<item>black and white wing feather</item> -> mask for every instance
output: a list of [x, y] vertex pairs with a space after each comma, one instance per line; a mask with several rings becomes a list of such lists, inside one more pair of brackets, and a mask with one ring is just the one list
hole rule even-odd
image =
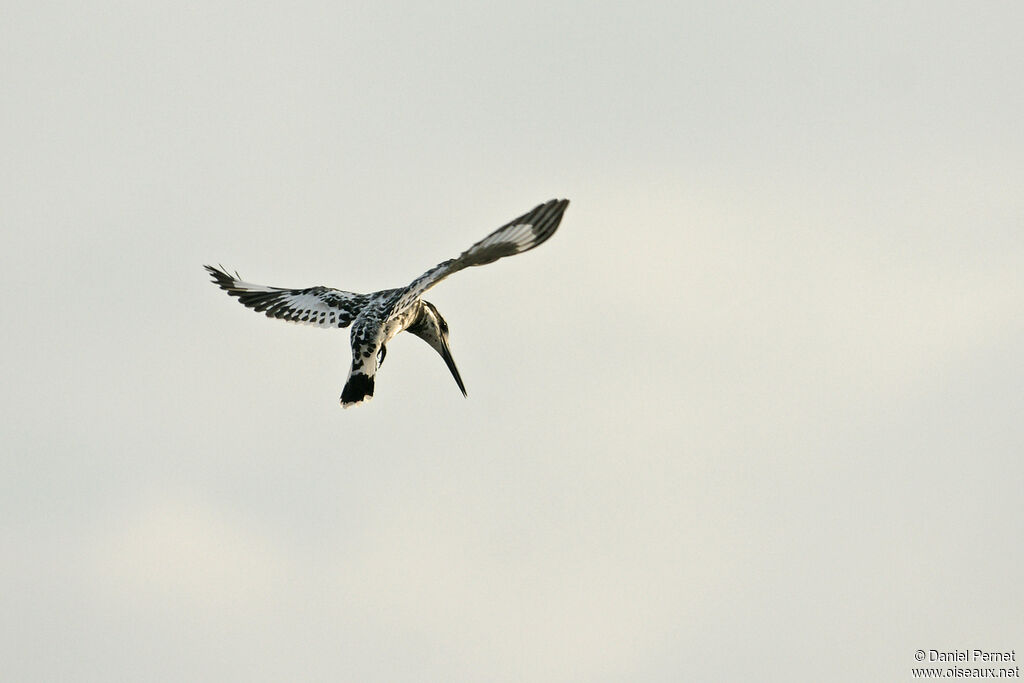
[[472, 246], [456, 258], [445, 261], [427, 271], [399, 293], [398, 297], [390, 312], [390, 318], [395, 317], [419, 298], [429, 289], [451, 274], [468, 267], [489, 264], [501, 258], [524, 252], [539, 246], [554, 234], [569, 203], [565, 199], [549, 201], [506, 224]]
[[303, 289], [290, 289], [264, 286], [243, 282], [237, 274], [233, 276], [220, 268], [205, 266], [215, 283], [231, 296], [235, 297], [245, 306], [259, 312], [264, 312], [267, 317], [327, 328], [346, 328], [367, 303], [369, 296], [320, 286]]

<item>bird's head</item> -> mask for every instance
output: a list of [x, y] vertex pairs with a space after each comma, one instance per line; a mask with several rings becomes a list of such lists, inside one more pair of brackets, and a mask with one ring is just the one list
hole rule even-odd
[[407, 330], [425, 341], [441, 355], [463, 395], [467, 395], [465, 387], [452, 357], [449, 344], [449, 329], [447, 323], [433, 304], [423, 301], [422, 312], [416, 321]]

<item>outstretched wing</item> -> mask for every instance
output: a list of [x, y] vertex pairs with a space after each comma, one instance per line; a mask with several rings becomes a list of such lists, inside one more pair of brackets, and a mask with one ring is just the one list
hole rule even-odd
[[368, 296], [320, 286], [304, 289], [288, 289], [256, 285], [242, 281], [238, 275], [233, 276], [220, 268], [204, 266], [216, 284], [247, 307], [259, 312], [264, 312], [269, 317], [327, 328], [346, 328], [358, 314], [367, 301]]
[[456, 258], [445, 261], [432, 268], [415, 280], [400, 293], [390, 313], [391, 318], [405, 309], [432, 287], [451, 274], [468, 267], [488, 264], [504, 257], [524, 252], [539, 246], [554, 234], [570, 201], [564, 199], [549, 201], [503, 226], [472, 246]]

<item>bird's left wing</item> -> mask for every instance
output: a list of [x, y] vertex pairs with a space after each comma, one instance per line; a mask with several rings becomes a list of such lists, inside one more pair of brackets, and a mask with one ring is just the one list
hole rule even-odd
[[504, 257], [524, 252], [539, 246], [554, 234], [570, 201], [563, 199], [549, 201], [506, 224], [472, 246], [456, 258], [445, 261], [432, 268], [419, 277], [403, 290], [399, 290], [398, 298], [391, 309], [389, 317], [393, 317], [405, 309], [429, 289], [453, 273], [468, 267], [488, 264]]
[[320, 286], [303, 289], [291, 289], [271, 287], [243, 282], [238, 275], [233, 276], [221, 268], [204, 266], [216, 284], [247, 307], [259, 312], [265, 312], [267, 317], [327, 328], [343, 328], [348, 326], [364, 307], [368, 299], [367, 295], [354, 293]]

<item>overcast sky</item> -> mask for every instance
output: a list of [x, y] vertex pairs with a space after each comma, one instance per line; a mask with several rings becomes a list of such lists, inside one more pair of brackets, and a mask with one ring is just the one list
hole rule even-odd
[[[474, 3], [4, 2], [0, 24], [0, 179], [3, 448], [0, 454], [0, 668], [10, 681], [910, 681], [915, 649], [1024, 650], [1024, 362], [1024, 53], [1020, 2], [530, 2], [475, 4]], [[555, 196], [573, 200], [557, 235], [535, 251], [455, 275], [427, 295], [446, 317], [467, 400], [433, 350], [409, 334], [392, 341], [373, 402], [345, 411], [337, 405], [349, 361], [348, 334], [268, 321], [210, 285], [201, 265], [220, 262], [258, 284], [366, 291], [401, 286], [512, 218]]]

